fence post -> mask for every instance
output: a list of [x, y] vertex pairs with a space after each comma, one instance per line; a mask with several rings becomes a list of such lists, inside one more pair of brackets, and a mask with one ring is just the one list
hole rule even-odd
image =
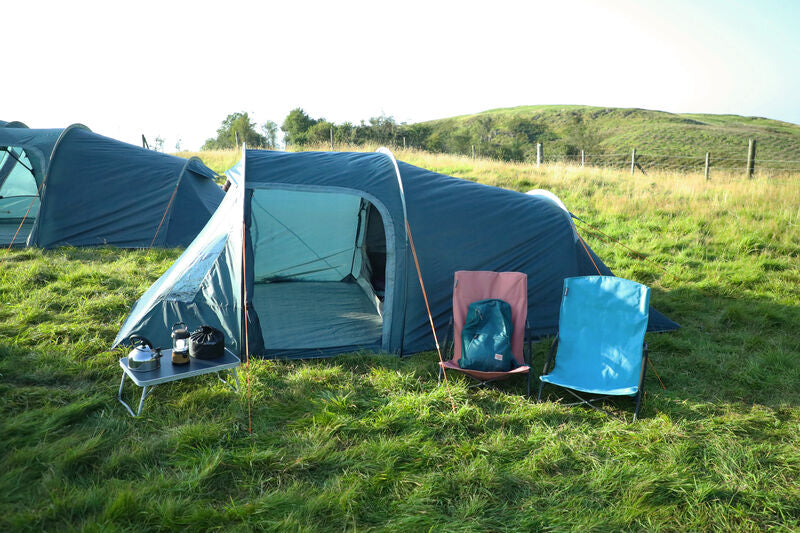
[[752, 178], [754, 174], [755, 166], [756, 144], [756, 139], [749, 139], [747, 161], [747, 170], [748, 178]]
[[473, 161], [475, 158], [475, 148], [474, 143], [473, 145], [471, 145], [472, 157]]
[[705, 163], [704, 174], [705, 180], [709, 181], [710, 161], [710, 153], [706, 151], [705, 158]]
[[632, 148], [630, 175], [634, 175], [636, 164], [636, 148]]
[[150, 148], [148, 143], [146, 139], [144, 134], [142, 134], [142, 147], [148, 149]]
[[406, 149], [406, 138], [407, 137], [403, 136], [403, 148]]
[[542, 143], [537, 143], [536, 146], [536, 159], [537, 169], [541, 165], [543, 158], [543, 154]]
[[333, 151], [334, 151], [334, 141], [333, 128], [330, 128], [330, 150]]
[[581, 150], [581, 167], [584, 167], [585, 165], [585, 151], [583, 150]]

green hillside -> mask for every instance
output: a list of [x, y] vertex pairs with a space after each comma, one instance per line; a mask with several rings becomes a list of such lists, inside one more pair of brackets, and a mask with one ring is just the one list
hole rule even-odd
[[543, 143], [546, 159], [578, 158], [581, 148], [590, 154], [603, 155], [594, 161], [625, 161], [634, 147], [645, 157], [645, 161], [678, 168], [701, 161], [707, 151], [712, 153], [712, 162], [721, 167], [740, 167], [745, 157], [749, 138], [757, 139], [757, 161], [763, 166], [778, 168], [800, 168], [800, 164], [786, 161], [800, 161], [800, 125], [757, 117], [746, 117], [734, 115], [680, 114], [631, 108], [610, 108], [583, 106], [542, 105], [495, 109], [471, 115], [466, 115], [414, 124], [407, 127], [416, 145], [427, 150], [468, 154], [473, 144], [478, 155], [520, 161], [535, 159], [536, 143]]

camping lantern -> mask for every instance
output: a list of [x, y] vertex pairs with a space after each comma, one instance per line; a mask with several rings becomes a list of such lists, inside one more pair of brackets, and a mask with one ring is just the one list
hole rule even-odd
[[189, 362], [189, 341], [190, 335], [187, 327], [182, 321], [172, 325], [172, 334], [171, 332], [173, 346], [172, 355], [172, 360], [173, 364], [185, 364]]

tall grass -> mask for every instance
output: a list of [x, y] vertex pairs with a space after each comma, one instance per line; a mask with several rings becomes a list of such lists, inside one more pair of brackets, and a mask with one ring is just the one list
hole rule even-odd
[[[282, 530], [317, 531], [366, 530], [543, 530], [788, 531], [800, 529], [800, 343], [800, 181], [757, 178], [753, 180], [654, 173], [633, 176], [605, 169], [527, 165], [397, 150], [398, 159], [451, 175], [518, 190], [543, 187], [557, 193], [578, 217], [647, 257], [646, 262], [578, 221], [580, 233], [617, 274], [653, 286], [653, 304], [684, 326], [676, 333], [648, 335], [652, 360], [667, 390], [648, 372], [642, 421], [629, 425], [591, 410], [561, 406], [556, 390], [544, 389], [550, 401], [538, 405], [522, 397], [523, 383], [513, 380], [487, 390], [468, 389], [468, 382], [453, 375], [452, 388], [458, 410], [451, 413], [445, 391], [436, 385], [436, 355], [428, 352], [405, 359], [360, 353], [319, 361], [254, 361], [250, 375], [253, 433], [248, 432], [247, 393], [235, 394], [206, 377], [156, 388], [141, 419], [133, 421], [115, 401], [119, 354], [106, 351], [132, 303], [181, 251], [123, 251], [110, 249], [12, 250], [0, 260], [0, 530]], [[533, 368], [542, 367], [548, 343], [536, 345]], [[233, 152], [214, 155], [220, 165], [237, 158]], [[621, 401], [614, 409], [630, 415], [630, 405]]]

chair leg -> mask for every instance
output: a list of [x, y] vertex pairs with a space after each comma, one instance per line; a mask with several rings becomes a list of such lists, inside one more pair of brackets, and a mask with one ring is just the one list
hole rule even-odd
[[633, 416], [633, 422], [637, 422], [638, 416], [640, 410], [642, 398], [644, 394], [644, 392], [641, 388], [637, 394], [636, 400], [636, 404]]
[[[550, 349], [542, 371], [542, 375], [549, 373], [548, 368], [555, 354], [558, 344], [559, 338], [557, 334], [550, 348]], [[543, 382], [540, 377], [540, 382], [538, 391], [537, 402], [541, 402], [541, 395], [543, 387]]]
[[530, 368], [527, 374], [527, 399], [529, 400], [531, 396], [531, 371]]
[[642, 367], [641, 369], [639, 386], [636, 398], [636, 405], [633, 417], [633, 422], [637, 421], [640, 409], [644, 394], [644, 384], [649, 352], [647, 343], [644, 343], [642, 353]]

